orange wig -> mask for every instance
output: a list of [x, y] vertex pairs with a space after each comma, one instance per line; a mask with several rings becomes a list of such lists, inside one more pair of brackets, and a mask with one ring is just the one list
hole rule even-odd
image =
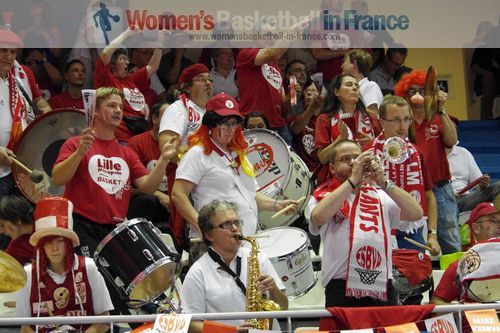
[[394, 94], [401, 97], [406, 98], [410, 86], [415, 85], [422, 86], [422, 88], [425, 84], [426, 75], [425, 71], [421, 70], [414, 70], [408, 75], [407, 75], [396, 84], [394, 88]]
[[[201, 125], [196, 132], [189, 136], [188, 140], [189, 148], [193, 147], [195, 145], [202, 145], [204, 148], [204, 154], [209, 155], [212, 151], [212, 142], [210, 136], [210, 128], [206, 125]], [[239, 154], [244, 152], [248, 145], [243, 134], [241, 126], [239, 126], [236, 130], [232, 139], [228, 146], [231, 149], [235, 151]]]

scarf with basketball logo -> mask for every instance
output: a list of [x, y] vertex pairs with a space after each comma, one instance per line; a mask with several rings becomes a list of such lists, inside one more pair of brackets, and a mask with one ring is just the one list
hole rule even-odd
[[384, 158], [384, 154], [383, 147], [386, 140], [383, 132], [374, 141], [372, 145], [374, 149], [374, 154], [379, 157], [383, 164], [386, 177], [395, 183], [396, 185], [412, 195], [417, 201], [424, 211], [424, 216], [427, 216], [427, 203], [425, 195], [425, 189], [423, 177], [423, 172], [421, 162], [420, 155], [416, 147], [405, 137], [405, 141], [408, 146], [408, 158], [403, 162], [399, 164], [391, 163]]
[[26, 121], [27, 113], [24, 101], [19, 90], [17, 81], [15, 77], [16, 74], [14, 66], [8, 73], [9, 94], [10, 108], [12, 117], [12, 121], [10, 137], [8, 142], [7, 147], [12, 150], [19, 139], [23, 130], [26, 126]]
[[388, 266], [388, 236], [386, 230], [382, 205], [376, 188], [367, 182], [363, 182], [359, 191], [355, 198], [350, 211], [350, 229], [349, 246], [348, 269], [346, 289], [346, 296], [359, 298], [364, 297], [370, 297], [379, 299], [385, 301], [387, 300]]

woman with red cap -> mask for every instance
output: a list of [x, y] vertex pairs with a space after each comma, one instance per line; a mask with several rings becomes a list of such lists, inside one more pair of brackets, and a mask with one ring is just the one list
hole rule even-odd
[[[172, 198], [176, 206], [191, 226], [190, 236], [195, 237], [201, 236], [197, 221], [199, 208], [216, 199], [234, 202], [238, 209], [238, 214], [244, 222], [242, 230], [244, 235], [254, 234], [257, 229], [258, 220], [257, 216], [258, 210], [278, 211], [291, 204], [297, 206], [298, 202], [294, 200], [276, 201], [257, 191], [257, 186], [252, 166], [246, 157], [245, 151], [247, 144], [242, 132], [242, 123], [244, 119], [240, 114], [238, 102], [231, 96], [221, 93], [210, 99], [206, 105], [207, 111], [203, 117], [201, 126], [189, 139], [190, 150], [182, 157], [177, 170], [176, 179], [173, 189]], [[188, 198], [190, 193], [194, 203], [194, 207]]]
[[[43, 199], [39, 201], [34, 212], [35, 226], [35, 231], [30, 238], [30, 244], [36, 248], [36, 262], [25, 267], [27, 278], [26, 286], [16, 295], [16, 317], [81, 316], [108, 315], [113, 306], [103, 278], [92, 259], [75, 255], [72, 248], [80, 244], [77, 234], [73, 231], [72, 204], [69, 200], [57, 197]], [[90, 332], [104, 332], [108, 329], [108, 325], [98, 324], [82, 325], [79, 330]], [[22, 325], [21, 332], [32, 332], [33, 330], [30, 326]], [[51, 326], [37, 327], [43, 331], [54, 330]]]

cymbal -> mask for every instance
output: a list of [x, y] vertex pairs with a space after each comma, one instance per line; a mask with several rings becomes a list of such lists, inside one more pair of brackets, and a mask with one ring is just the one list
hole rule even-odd
[[22, 265], [15, 259], [11, 256], [5, 252], [0, 250], [0, 293], [7, 293], [16, 291], [24, 287], [26, 283], [26, 274]]

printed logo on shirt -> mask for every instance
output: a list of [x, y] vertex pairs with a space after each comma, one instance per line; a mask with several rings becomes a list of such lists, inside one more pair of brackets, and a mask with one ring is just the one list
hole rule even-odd
[[75, 276], [75, 283], [78, 283], [83, 281], [83, 276], [82, 272], [77, 272], [77, 274]]
[[75, 304], [80, 304], [80, 303], [78, 299], [77, 294], [80, 296], [82, 304], [86, 303], [87, 301], [86, 295], [87, 295], [85, 283], [77, 283], [75, 284], [76, 288], [75, 299]]
[[[168, 188], [168, 184], [166, 175], [164, 175], [161, 182], [158, 187], [158, 191], [165, 192], [166, 192]], [[151, 172], [154, 168], [158, 162], [158, 160], [150, 160], [146, 167], [147, 169], [147, 170]]]
[[121, 197], [121, 193], [128, 188], [127, 182], [129, 178], [130, 171], [128, 166], [122, 158], [116, 157], [107, 158], [107, 157], [100, 155], [93, 155], [89, 162], [88, 170], [94, 182], [102, 188], [107, 194], [114, 194], [119, 198]]
[[144, 110], [145, 106], [145, 100], [144, 96], [140, 91], [138, 88], [131, 89], [127, 88], [123, 88], [124, 97], [134, 111], [140, 112]]
[[439, 137], [439, 132], [438, 125], [436, 124], [432, 124], [424, 129], [426, 141], [427, 140], [435, 139]]
[[306, 153], [310, 155], [314, 150], [315, 149], [314, 144], [314, 137], [312, 134], [308, 133], [303, 136], [302, 141], [303, 146], [306, 152]]
[[267, 64], [263, 64], [261, 67], [261, 71], [263, 76], [266, 80], [272, 87], [276, 89], [280, 89], [282, 86], [282, 80], [281, 73], [275, 68]]

